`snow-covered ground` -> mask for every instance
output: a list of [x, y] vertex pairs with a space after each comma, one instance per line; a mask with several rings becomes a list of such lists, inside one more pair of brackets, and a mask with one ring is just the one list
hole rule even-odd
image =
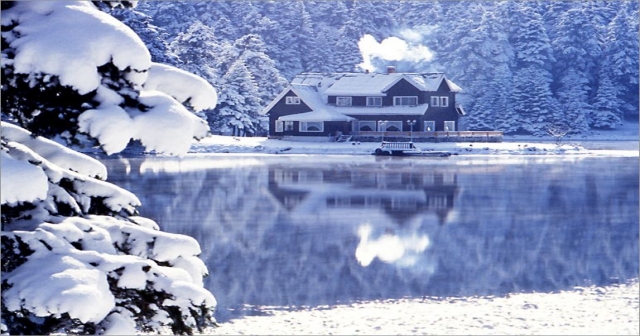
[[[562, 139], [561, 144], [557, 145], [552, 137], [505, 136], [502, 143], [416, 143], [417, 147], [423, 150], [449, 151], [453, 154], [516, 155], [546, 155], [569, 154], [619, 156], [639, 156], [638, 123], [627, 123], [621, 129], [613, 131], [600, 131], [588, 136], [569, 136]], [[275, 154], [332, 154], [365, 155], [371, 154], [379, 144], [378, 142], [361, 142], [293, 141], [270, 139], [263, 137], [240, 137], [218, 136], [214, 135], [206, 138], [192, 145], [189, 153], [252, 153]]]
[[204, 332], [208, 334], [229, 335], [474, 335], [494, 335], [498, 334], [519, 335], [639, 335], [639, 287], [636, 281], [632, 283], [601, 288], [592, 287], [554, 293], [537, 293], [517, 294], [504, 297], [434, 298], [408, 299], [367, 302], [341, 306], [325, 307], [299, 311], [267, 310], [269, 316], [252, 316], [220, 324], [217, 328]]

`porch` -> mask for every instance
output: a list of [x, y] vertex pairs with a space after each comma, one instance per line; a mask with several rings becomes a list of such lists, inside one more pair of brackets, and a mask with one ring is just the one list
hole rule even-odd
[[503, 136], [503, 132], [499, 131], [441, 131], [421, 132], [387, 131], [383, 132], [379, 131], [359, 131], [357, 132], [352, 132], [352, 141], [371, 142], [392, 141], [392, 142], [401, 141], [428, 142], [502, 142]]

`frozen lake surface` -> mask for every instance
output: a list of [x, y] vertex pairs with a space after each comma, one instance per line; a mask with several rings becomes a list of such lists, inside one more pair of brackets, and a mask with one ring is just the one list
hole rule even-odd
[[109, 180], [135, 193], [142, 200], [141, 215], [156, 220], [164, 231], [186, 234], [198, 239], [203, 251], [202, 257], [212, 274], [204, 282], [218, 300], [217, 320], [224, 322], [248, 315], [268, 315], [274, 311], [329, 307], [369, 300], [417, 299], [488, 296], [505, 297], [519, 293], [571, 291], [576, 286], [610, 286], [638, 278], [638, 157], [522, 156], [488, 157], [408, 158], [330, 155], [206, 155], [189, 155], [185, 159], [164, 158], [103, 159], [110, 173]]

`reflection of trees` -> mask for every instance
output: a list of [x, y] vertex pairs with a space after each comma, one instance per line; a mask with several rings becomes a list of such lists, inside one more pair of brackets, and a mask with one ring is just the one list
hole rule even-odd
[[[466, 168], [449, 166], [386, 169], [383, 165], [340, 166], [316, 163], [293, 169], [281, 163], [218, 169], [202, 169], [175, 174], [159, 172], [142, 174], [118, 184], [136, 193], [143, 203], [142, 214], [158, 220], [166, 231], [192, 235], [200, 242], [211, 276], [205, 280], [208, 288], [215, 294], [221, 309], [219, 319], [228, 318], [230, 313], [224, 309], [243, 305], [310, 305], [331, 304], [359, 298], [368, 299], [421, 295], [438, 296], [500, 294], [515, 291], [549, 291], [567, 289], [577, 285], [610, 283], [615, 276], [622, 280], [638, 277], [638, 162], [621, 166], [614, 162], [587, 160], [573, 164], [544, 164], [484, 165]], [[354, 254], [359, 242], [358, 225], [369, 221], [377, 237], [382, 234], [429, 236], [430, 244], [415, 267], [405, 268], [375, 260], [366, 268], [358, 264]], [[408, 202], [393, 204], [411, 213], [407, 218], [395, 218], [384, 205], [386, 194]], [[446, 225], [439, 225], [435, 208], [446, 211]], [[429, 194], [448, 195], [440, 201], [429, 201]], [[615, 173], [601, 167], [616, 167]]]

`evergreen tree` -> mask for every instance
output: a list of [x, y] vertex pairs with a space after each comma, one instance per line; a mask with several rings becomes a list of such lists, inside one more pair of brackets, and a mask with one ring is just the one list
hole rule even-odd
[[213, 130], [219, 130], [222, 134], [235, 136], [254, 135], [260, 132], [260, 122], [258, 113], [261, 111], [261, 103], [257, 86], [254, 79], [244, 63], [242, 59], [238, 59], [231, 66], [228, 71], [222, 78], [219, 84], [219, 102], [213, 113], [209, 115], [209, 121]]
[[[182, 62], [180, 66], [183, 70], [193, 72], [211, 83], [216, 83], [218, 79], [226, 70], [224, 66], [220, 67], [221, 63], [215, 62], [221, 58], [221, 47], [216, 41], [213, 29], [205, 25], [199, 21], [194, 21], [188, 29], [184, 32], [179, 34], [170, 45], [172, 52], [178, 56]], [[238, 55], [234, 53], [233, 56], [234, 60]]]
[[545, 135], [550, 124], [551, 125], [561, 127], [557, 118], [559, 106], [549, 87], [551, 79], [549, 75], [533, 65], [530, 65], [514, 71], [514, 83], [512, 99], [513, 116], [503, 118], [498, 124], [498, 128], [502, 130], [507, 134], [531, 134], [539, 136]]
[[555, 65], [555, 91], [565, 120], [572, 131], [578, 133], [588, 131], [588, 118], [591, 114], [591, 108], [589, 102], [589, 98], [595, 86], [595, 79], [592, 74], [596, 68], [597, 59], [601, 56], [601, 48], [597, 36], [597, 31], [594, 26], [586, 17], [584, 8], [580, 3], [576, 3], [573, 7], [561, 15], [556, 31], [557, 35], [552, 43], [557, 61]]
[[550, 85], [552, 81], [551, 66], [555, 61], [550, 40], [548, 36], [540, 10], [535, 4], [528, 2], [518, 2], [511, 5], [509, 18], [510, 26], [510, 42], [514, 49], [514, 88], [512, 100], [513, 108], [513, 115], [507, 115], [501, 120], [499, 128], [506, 133], [518, 133], [522, 132], [531, 134], [542, 135], [546, 133], [546, 125], [557, 123], [557, 103], [552, 94]]
[[637, 120], [639, 103], [638, 98], [639, 87], [638, 85], [639, 71], [638, 20], [638, 1], [626, 1], [621, 4], [621, 8], [615, 17], [608, 26], [605, 44], [605, 52], [603, 57], [606, 61], [606, 68], [601, 70], [609, 72], [614, 86], [618, 88], [618, 99], [621, 100], [619, 117], [633, 120]]
[[333, 57], [334, 65], [334, 69], [338, 72], [352, 72], [361, 70], [357, 66], [363, 62], [363, 58], [358, 46], [358, 43], [364, 34], [364, 30], [358, 18], [358, 13], [350, 9], [348, 19], [342, 26], [338, 32], [338, 38], [333, 48], [334, 53]]
[[288, 82], [279, 72], [275, 66], [275, 62], [265, 53], [266, 48], [260, 36], [253, 34], [248, 34], [235, 41], [234, 47], [239, 54], [238, 59], [245, 64], [248, 70], [254, 79], [258, 90], [258, 97], [265, 106], [282, 91]]
[[593, 112], [590, 118], [590, 122], [591, 126], [597, 129], [616, 129], [621, 123], [621, 102], [618, 98], [620, 94], [618, 88], [613, 84], [612, 75], [607, 63], [605, 66], [601, 67], [599, 75], [599, 83], [593, 106]]

